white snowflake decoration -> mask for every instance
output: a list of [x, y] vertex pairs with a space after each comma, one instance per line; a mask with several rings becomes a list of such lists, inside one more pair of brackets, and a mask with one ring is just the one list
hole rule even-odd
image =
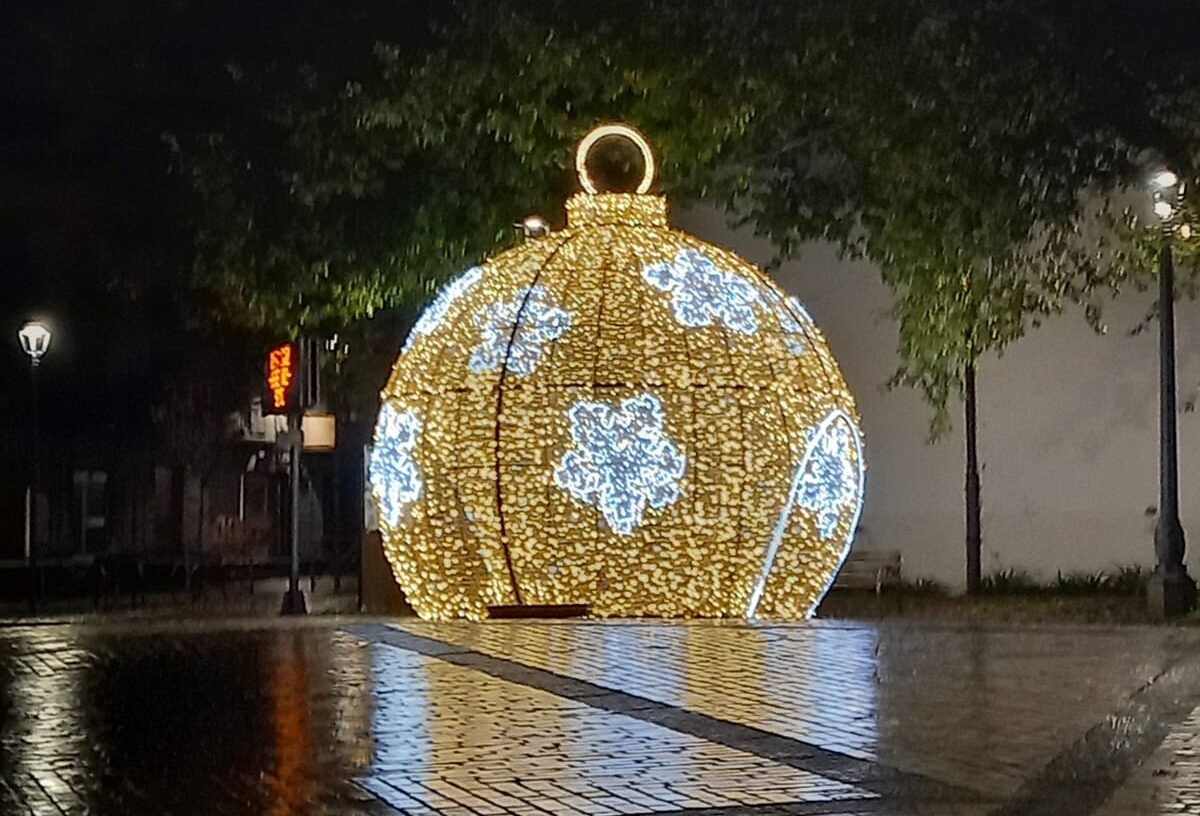
[[393, 527], [398, 524], [405, 508], [419, 497], [422, 489], [422, 479], [412, 455], [421, 429], [421, 423], [415, 411], [398, 411], [390, 404], [384, 403], [380, 411], [375, 434], [375, 443], [370, 457], [369, 475], [373, 491], [383, 518]]
[[809, 432], [810, 439], [817, 434], [806, 456], [806, 463], [798, 481], [797, 504], [817, 515], [818, 529], [823, 538], [829, 539], [833, 537], [844, 509], [857, 503], [861, 474], [851, 450], [857, 450], [856, 432], [845, 415], [839, 414], [821, 428]]
[[481, 336], [468, 361], [469, 368], [476, 373], [496, 371], [503, 367], [514, 374], [527, 375], [533, 372], [540, 360], [544, 343], [558, 339], [571, 325], [570, 313], [552, 304], [543, 285], [523, 287], [514, 300], [492, 304], [473, 317]]
[[410, 331], [402, 349], [402, 353], [408, 351], [419, 337], [430, 334], [439, 327], [454, 302], [475, 285], [483, 276], [483, 269], [477, 266], [469, 269], [446, 284], [424, 310]]
[[671, 294], [672, 310], [679, 323], [690, 328], [709, 326], [717, 322], [734, 331], [746, 335], [756, 333], [758, 324], [754, 308], [760, 302], [754, 284], [736, 274], [720, 268], [700, 251], [686, 248], [678, 252], [673, 261], [647, 265], [643, 270], [643, 278], [655, 288]]
[[629, 535], [641, 523], [647, 504], [658, 511], [677, 500], [680, 494], [679, 482], [685, 471], [685, 457], [664, 434], [664, 415], [660, 401], [649, 392], [624, 400], [617, 408], [602, 402], [579, 401], [567, 411], [574, 448], [566, 452], [554, 473], [556, 483], [578, 500], [598, 507], [611, 529], [621, 535]]
[[808, 341], [805, 335], [804, 324], [812, 325], [812, 318], [797, 298], [793, 296], [783, 298], [771, 288], [762, 301], [763, 305], [774, 310], [780, 322], [785, 345], [791, 353], [798, 356], [804, 354], [808, 349]]
[[[777, 520], [773, 534], [767, 545], [761, 569], [751, 593], [746, 612], [748, 618], [754, 618], [777, 554], [787, 532], [793, 508], [798, 506], [816, 514], [819, 534], [826, 540], [832, 538], [844, 511], [849, 507], [852, 511], [848, 535], [842, 546], [840, 560], [845, 560], [862, 506], [864, 482], [861, 438], [851, 418], [842, 409], [836, 409], [806, 433], [807, 449], [795, 471], [787, 500]], [[825, 588], [808, 611], [809, 616], [837, 573], [835, 569], [830, 575]]]

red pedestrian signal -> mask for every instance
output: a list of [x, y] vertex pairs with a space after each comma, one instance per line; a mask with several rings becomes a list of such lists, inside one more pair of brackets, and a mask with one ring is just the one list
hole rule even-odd
[[265, 382], [266, 390], [263, 401], [263, 411], [264, 415], [275, 414], [287, 414], [296, 403], [297, 392], [296, 383], [298, 368], [298, 351], [297, 344], [293, 342], [286, 342], [272, 349], [268, 353], [265, 368]]

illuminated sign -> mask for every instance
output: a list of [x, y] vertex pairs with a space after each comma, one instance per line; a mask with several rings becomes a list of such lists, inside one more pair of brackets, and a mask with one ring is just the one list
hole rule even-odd
[[306, 413], [302, 420], [302, 428], [304, 435], [303, 446], [305, 451], [326, 452], [333, 451], [336, 446], [336, 419], [333, 414], [323, 413]]
[[288, 412], [295, 402], [295, 385], [297, 373], [297, 345], [289, 341], [276, 347], [268, 352], [265, 369], [265, 379], [266, 391], [263, 401], [263, 414], [283, 414]]

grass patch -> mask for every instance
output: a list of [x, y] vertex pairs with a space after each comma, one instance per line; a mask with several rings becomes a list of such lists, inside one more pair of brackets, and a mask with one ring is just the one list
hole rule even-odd
[[1054, 579], [1048, 582], [1041, 582], [1025, 570], [1009, 568], [984, 577], [981, 582], [980, 595], [1008, 595], [1107, 596], [1144, 596], [1146, 584], [1151, 571], [1139, 565], [1125, 565], [1110, 571], [1057, 573]]
[[1013, 624], [1078, 623], [1112, 625], [1152, 623], [1144, 600], [1146, 583], [1152, 572], [1143, 566], [1128, 565], [1105, 571], [1059, 573], [1050, 581], [1039, 580], [1026, 570], [1006, 569], [984, 577], [980, 593], [970, 596], [952, 593], [942, 584], [930, 578], [907, 579], [894, 586], [885, 588], [881, 596], [870, 593], [836, 590], [827, 596], [818, 613], [820, 617], [858, 619], [900, 618], [954, 623]]
[[950, 594], [946, 586], [933, 578], [924, 577], [913, 579], [903, 579], [893, 587], [888, 587], [883, 591], [892, 592], [898, 592], [911, 595], [926, 596], [946, 596]]
[[1034, 594], [1043, 591], [1048, 588], [1040, 583], [1027, 571], [1013, 568], [1009, 568], [982, 577], [980, 585], [980, 594], [994, 595], [999, 594], [1005, 595]]

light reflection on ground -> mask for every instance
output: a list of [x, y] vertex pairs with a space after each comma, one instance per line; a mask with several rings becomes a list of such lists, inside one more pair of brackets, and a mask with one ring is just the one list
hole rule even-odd
[[1037, 812], [1037, 803], [1063, 802], [1056, 815], [1185, 813], [1200, 800], [1196, 706], [1200, 704], [1200, 639], [1187, 629], [961, 629], [933, 626], [636, 622], [428, 624], [410, 620], [394, 626], [317, 619], [298, 623], [110, 624], [0, 628], [0, 813], [193, 814], [564, 814], [667, 813], [700, 808], [705, 814], [860, 813], [976, 814]]

